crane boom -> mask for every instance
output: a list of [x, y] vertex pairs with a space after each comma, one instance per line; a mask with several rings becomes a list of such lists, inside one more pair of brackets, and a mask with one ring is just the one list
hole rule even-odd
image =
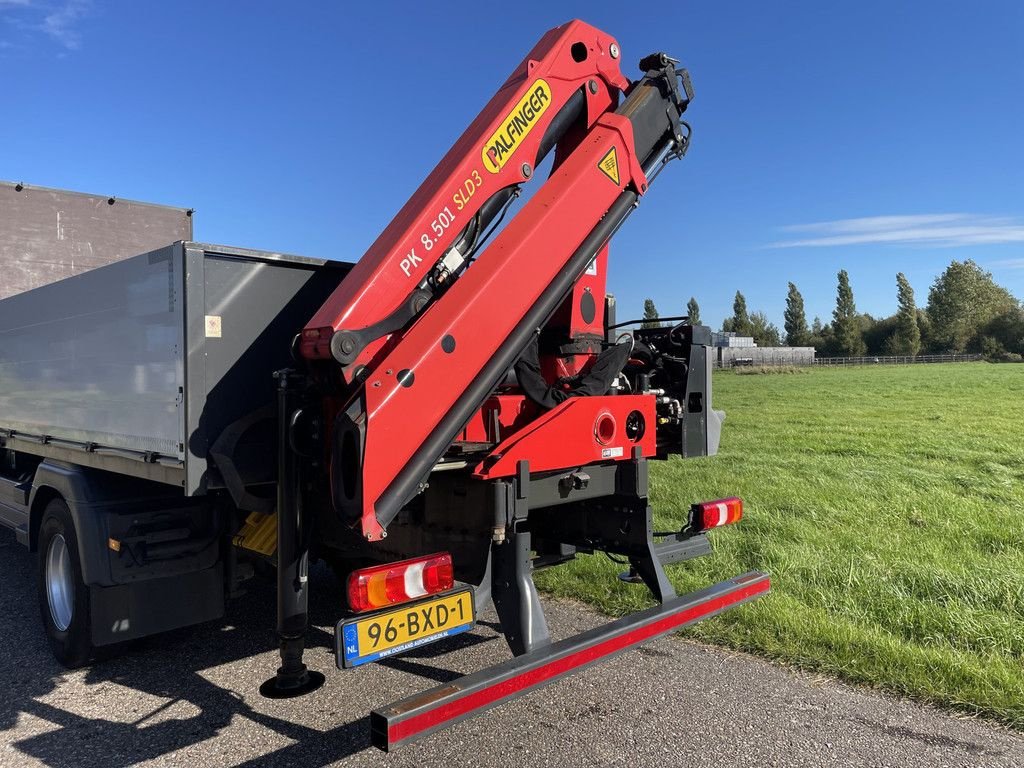
[[421, 309], [425, 296], [417, 293], [443, 256], [454, 261], [453, 248], [466, 257], [471, 242], [506, 203], [513, 188], [531, 177], [535, 168], [569, 126], [583, 119], [589, 127], [614, 104], [629, 82], [620, 72], [618, 46], [612, 37], [581, 21], [572, 21], [545, 34], [367, 251], [348, 276], [306, 326], [301, 337], [300, 352], [308, 359], [336, 359], [344, 365], [348, 380], [379, 351], [386, 337]]
[[[301, 349], [309, 357], [330, 353], [354, 384], [332, 427], [331, 468], [334, 505], [346, 519], [360, 521], [362, 534], [371, 542], [384, 537], [387, 525], [422, 486], [437, 461], [564, 300], [648, 187], [647, 173], [684, 149], [686, 138], [679, 119], [690, 100], [671, 59], [660, 54], [644, 59], [645, 76], [627, 87], [618, 67], [618, 48], [611, 38], [580, 22], [572, 22], [547, 34], [304, 330]], [[536, 159], [554, 147], [557, 157], [552, 175], [482, 253], [472, 254], [472, 243], [498, 210], [486, 200], [506, 201], [532, 173]], [[483, 182], [461, 211], [457, 180], [466, 191]], [[596, 300], [592, 286], [584, 289], [592, 305], [605, 297], [602, 274]], [[459, 238], [451, 222], [472, 217]], [[654, 443], [642, 444], [643, 455], [653, 455]], [[418, 253], [445, 253], [445, 257], [419, 258]], [[618, 108], [617, 89], [629, 92]], [[464, 265], [475, 254], [471, 269]]]

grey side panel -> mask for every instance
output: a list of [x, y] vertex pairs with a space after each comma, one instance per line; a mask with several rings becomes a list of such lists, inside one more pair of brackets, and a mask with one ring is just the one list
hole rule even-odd
[[[352, 267], [348, 264], [214, 250], [209, 246], [186, 246], [187, 286], [186, 326], [188, 331], [187, 376], [187, 465], [186, 494], [198, 493], [220, 481], [209, 476], [209, 450], [225, 430], [239, 420], [274, 405], [276, 394], [273, 372], [294, 364], [291, 354], [292, 341]], [[240, 472], [248, 482], [273, 481], [276, 470], [274, 430], [272, 420], [255, 426], [237, 443], [235, 458]]]
[[33, 437], [0, 433], [0, 447], [54, 461], [68, 463], [85, 468], [99, 469], [180, 487], [184, 486], [184, 466], [178, 459], [164, 458], [154, 461], [147, 461], [145, 453], [131, 452], [121, 449], [97, 447], [87, 450], [84, 444], [45, 438]]
[[274, 403], [273, 372], [292, 364], [291, 341], [352, 268], [350, 264], [181, 242], [0, 301], [0, 447], [185, 487], [190, 496], [225, 484], [211, 465], [211, 448], [232, 424], [227, 459], [234, 486], [274, 481], [274, 426], [270, 419], [252, 421]]
[[27, 531], [28, 519], [28, 513], [27, 509], [0, 498], [0, 526], [3, 526], [22, 534]]
[[190, 240], [192, 236], [192, 220], [188, 210], [115, 199], [111, 205], [107, 195], [94, 195], [0, 182], [0, 299], [45, 285], [114, 262], [169, 245], [180, 240]]
[[701, 344], [691, 344], [686, 390], [688, 399], [684, 406], [686, 410], [683, 418], [682, 433], [682, 456], [687, 457], [710, 456], [717, 454], [719, 447], [722, 427], [726, 412], [712, 409], [712, 376], [713, 364], [711, 358], [714, 348]]
[[183, 277], [182, 248], [176, 245], [119, 262], [0, 301], [0, 429], [137, 452], [150, 452], [180, 460], [184, 458], [183, 364]]
[[187, 451], [185, 484], [186, 494], [203, 493], [206, 489], [204, 481], [207, 471], [208, 442], [205, 429], [196, 429], [196, 415], [204, 411], [207, 390], [205, 357], [207, 349], [205, 319], [205, 252], [189, 244], [184, 247], [184, 277], [186, 300], [184, 319], [185, 351], [183, 358], [185, 375], [185, 447]]

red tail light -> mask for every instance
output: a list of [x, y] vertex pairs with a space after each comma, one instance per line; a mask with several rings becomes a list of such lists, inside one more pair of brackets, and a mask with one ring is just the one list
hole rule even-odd
[[354, 612], [362, 612], [410, 601], [428, 595], [446, 591], [454, 586], [452, 559], [450, 553], [438, 553], [433, 555], [361, 569], [350, 574], [347, 581], [347, 594], [350, 607]]
[[695, 527], [701, 530], [705, 530], [735, 523], [742, 519], [743, 509], [743, 501], [736, 496], [723, 499], [695, 504], [692, 508], [692, 520]]

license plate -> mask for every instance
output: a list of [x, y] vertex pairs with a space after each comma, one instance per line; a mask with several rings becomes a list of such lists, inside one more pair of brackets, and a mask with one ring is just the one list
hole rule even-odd
[[335, 638], [337, 663], [340, 668], [353, 667], [385, 658], [468, 630], [474, 625], [475, 621], [472, 589], [468, 588], [457, 592], [376, 614], [344, 620], [337, 625]]

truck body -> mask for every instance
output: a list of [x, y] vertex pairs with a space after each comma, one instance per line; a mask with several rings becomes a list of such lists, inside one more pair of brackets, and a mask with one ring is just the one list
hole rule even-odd
[[[709, 330], [679, 317], [657, 329], [616, 321], [614, 298], [605, 291], [609, 241], [664, 168], [689, 147], [690, 78], [664, 53], [645, 57], [636, 82], [622, 75], [615, 39], [577, 20], [545, 35], [364, 256], [355, 265], [197, 243], [183, 237], [128, 259], [112, 248], [110, 264], [0, 300], [0, 518], [38, 557], [41, 619], [57, 658], [70, 667], [89, 662], [98, 647], [216, 618], [246, 579], [267, 568], [276, 570], [281, 666], [260, 690], [267, 697], [303, 696], [322, 685], [325, 677], [304, 664], [310, 560], [323, 559], [343, 578], [348, 606], [339, 610], [334, 643], [338, 669], [357, 667], [471, 629], [481, 611], [493, 603], [513, 657], [508, 662], [375, 711], [369, 719], [374, 743], [388, 750], [652, 638], [758, 597], [770, 588], [767, 575], [754, 571], [687, 595], [676, 595], [664, 566], [710, 553], [708, 530], [740, 520], [743, 502], [736, 498], [696, 501], [678, 531], [655, 531], [649, 498], [648, 461], [714, 455], [724, 414], [713, 409]], [[623, 559], [623, 580], [647, 586], [655, 607], [572, 638], [552, 643], [532, 574], [596, 552]], [[540, 188], [504, 222], [528, 182]], [[546, 182], [532, 177], [551, 152], [555, 159]]]
[[[288, 365], [295, 327], [313, 313], [350, 269], [351, 264], [191, 242], [178, 242], [0, 301], [0, 425], [12, 443], [29, 443], [42, 454], [108, 470], [116, 460], [119, 473], [173, 485], [191, 497], [223, 485], [223, 479], [208, 460], [210, 448], [229, 425], [245, 416], [277, 404], [273, 372]], [[246, 471], [273, 483], [273, 456], [244, 449]]]

